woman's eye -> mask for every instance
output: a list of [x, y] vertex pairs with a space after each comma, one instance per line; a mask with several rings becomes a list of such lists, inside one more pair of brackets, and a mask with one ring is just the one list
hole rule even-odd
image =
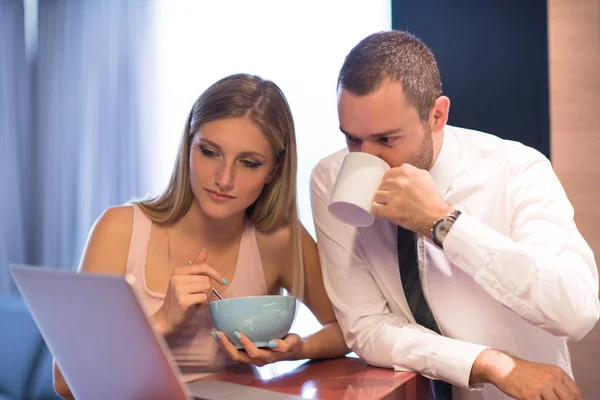
[[243, 165], [248, 168], [252, 168], [253, 169], [258, 167], [263, 164], [261, 163], [255, 162], [247, 160], [241, 160], [242, 165]]
[[208, 157], [213, 157], [217, 155], [215, 152], [209, 149], [202, 146], [200, 146], [201, 153], [205, 156]]

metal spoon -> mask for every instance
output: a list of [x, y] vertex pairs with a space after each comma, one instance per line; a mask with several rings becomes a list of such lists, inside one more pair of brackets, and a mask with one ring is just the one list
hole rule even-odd
[[224, 300], [222, 296], [221, 296], [215, 288], [212, 288], [213, 293], [221, 300]]

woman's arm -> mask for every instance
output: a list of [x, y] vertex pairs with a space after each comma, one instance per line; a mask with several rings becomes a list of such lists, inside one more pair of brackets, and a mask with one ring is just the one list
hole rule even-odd
[[66, 400], [74, 400], [74, 397], [71, 392], [58, 366], [54, 360], [53, 362], [53, 383], [55, 392], [62, 398]]
[[[245, 351], [238, 350], [228, 339], [226, 335], [218, 332], [213, 336], [222, 349], [235, 361], [245, 363], [260, 365], [286, 360], [341, 357], [349, 351], [344, 342], [344, 338], [324, 288], [316, 244], [305, 229], [301, 227], [301, 236], [305, 283], [304, 296], [304, 302], [323, 326], [321, 330], [303, 339], [298, 334], [289, 334], [283, 339], [272, 339], [277, 344], [269, 350], [256, 347], [249, 338], [240, 331], [238, 339], [243, 346]], [[291, 292], [294, 285], [292, 238], [290, 226], [285, 226], [266, 234], [262, 233], [256, 235], [260, 253], [267, 280], [270, 286], [282, 287]]]
[[[108, 209], [100, 216], [91, 229], [79, 267], [79, 271], [121, 275], [125, 274], [133, 221], [132, 206], [120, 206]], [[58, 366], [54, 360], [53, 365], [53, 381], [55, 391], [64, 399], [70, 399], [74, 398]]]
[[[323, 325], [322, 329], [304, 339], [302, 350], [298, 355], [297, 359], [314, 358], [332, 358], [342, 356], [349, 352], [345, 342], [324, 286], [316, 242], [301, 224], [302, 251], [304, 263], [305, 282], [304, 303], [316, 317], [320, 324]], [[282, 286], [289, 290], [293, 285], [293, 271], [288, 267], [283, 273], [281, 279]], [[280, 256], [289, 258], [290, 251]], [[282, 260], [281, 265], [292, 265], [287, 259], [287, 264]]]

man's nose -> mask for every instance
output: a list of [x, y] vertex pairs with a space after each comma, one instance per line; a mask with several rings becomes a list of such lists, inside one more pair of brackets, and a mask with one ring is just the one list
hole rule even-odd
[[361, 143], [361, 146], [360, 151], [366, 153], [379, 157], [379, 154], [377, 146], [370, 141], [366, 140]]

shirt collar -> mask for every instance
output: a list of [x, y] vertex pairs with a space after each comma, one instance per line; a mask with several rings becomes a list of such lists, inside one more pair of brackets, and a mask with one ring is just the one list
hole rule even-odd
[[458, 142], [455, 136], [449, 126], [445, 126], [442, 139], [443, 141], [440, 152], [433, 166], [429, 171], [432, 178], [441, 196], [445, 197], [446, 194], [455, 174], [457, 162], [459, 157], [459, 149]]

